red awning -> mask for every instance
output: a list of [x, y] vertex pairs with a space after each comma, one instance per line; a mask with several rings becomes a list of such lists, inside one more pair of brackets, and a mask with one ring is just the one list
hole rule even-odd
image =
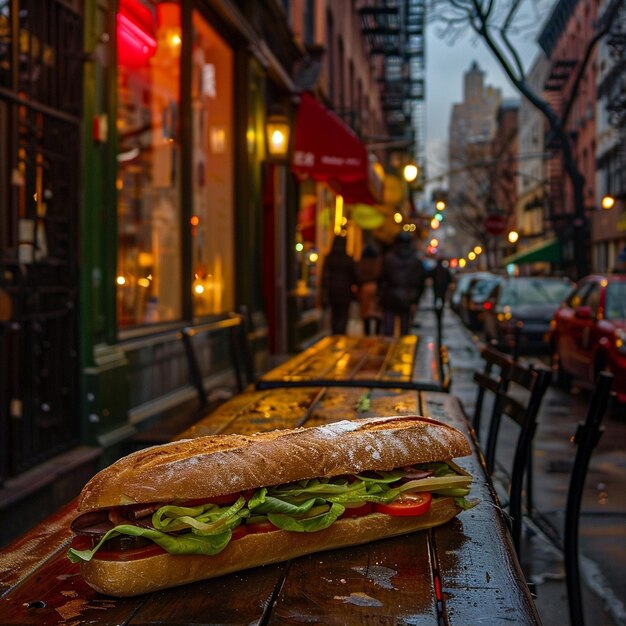
[[293, 154], [291, 168], [294, 173], [303, 178], [310, 177], [316, 180], [327, 182], [337, 193], [343, 195], [345, 203], [375, 203], [376, 201], [369, 188], [369, 159], [366, 147], [353, 131], [334, 113], [322, 105], [309, 92], [302, 93], [295, 123]]

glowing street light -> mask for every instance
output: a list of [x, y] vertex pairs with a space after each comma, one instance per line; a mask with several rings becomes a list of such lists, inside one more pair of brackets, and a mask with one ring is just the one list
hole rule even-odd
[[435, 207], [437, 211], [443, 211], [446, 207], [446, 203], [442, 200], [440, 200], [436, 202]]
[[517, 242], [519, 238], [519, 234], [517, 231], [513, 230], [511, 231], [510, 231], [508, 235], [508, 239], [509, 243], [513, 244]]
[[403, 171], [403, 176], [405, 181], [409, 183], [415, 181], [419, 173], [419, 169], [414, 163], [409, 163], [404, 166]]
[[609, 195], [605, 195], [602, 199], [601, 201], [601, 205], [602, 209], [606, 210], [610, 210], [615, 206], [616, 200], [613, 196]]

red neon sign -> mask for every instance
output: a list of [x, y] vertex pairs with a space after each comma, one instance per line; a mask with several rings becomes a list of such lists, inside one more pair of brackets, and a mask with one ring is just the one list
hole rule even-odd
[[141, 67], [147, 65], [148, 61], [156, 52], [157, 46], [154, 17], [150, 9], [138, 0], [120, 0], [119, 9], [117, 15], [117, 46], [118, 64], [129, 67]]

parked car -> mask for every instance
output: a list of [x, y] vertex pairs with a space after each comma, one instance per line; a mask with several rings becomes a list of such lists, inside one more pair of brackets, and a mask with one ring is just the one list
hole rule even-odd
[[471, 279], [466, 292], [462, 295], [459, 314], [465, 326], [472, 330], [481, 330], [483, 326], [484, 308], [484, 304], [487, 298], [495, 286], [504, 280], [504, 277], [499, 276], [492, 274], [485, 276], [478, 276]]
[[456, 273], [454, 286], [450, 300], [450, 306], [452, 310], [458, 314], [460, 313], [460, 307], [462, 298], [469, 286], [472, 279], [479, 277], [488, 277], [493, 275], [488, 272], [468, 272], [464, 273]]
[[626, 403], [626, 275], [591, 275], [581, 280], [577, 287], [556, 312], [553, 319], [551, 335], [552, 359], [556, 382], [563, 386], [569, 386], [573, 379], [589, 386], [594, 385], [599, 371], [610, 370], [614, 376], [613, 389], [620, 403]]
[[551, 277], [511, 277], [494, 286], [484, 304], [483, 326], [486, 340], [501, 350], [518, 354], [550, 354], [550, 325], [554, 314], [559, 305], [573, 289], [573, 283], [567, 279]]

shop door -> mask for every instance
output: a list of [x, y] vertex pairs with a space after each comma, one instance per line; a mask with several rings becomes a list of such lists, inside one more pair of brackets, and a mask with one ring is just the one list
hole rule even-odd
[[0, 481], [20, 473], [66, 449], [78, 440], [78, 357], [77, 330], [79, 182], [81, 143], [80, 133], [82, 92], [82, 0], [0, 0]]

